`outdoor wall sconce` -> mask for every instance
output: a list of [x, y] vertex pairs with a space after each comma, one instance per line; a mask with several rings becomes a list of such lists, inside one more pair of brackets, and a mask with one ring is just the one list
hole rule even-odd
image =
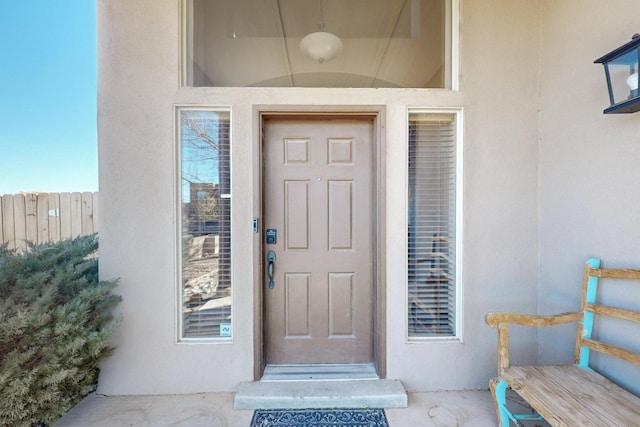
[[640, 59], [640, 34], [634, 34], [631, 41], [617, 48], [594, 61], [594, 63], [602, 63], [604, 66], [608, 90], [611, 106], [603, 110], [604, 114], [615, 113], [632, 113], [640, 110], [640, 99], [638, 87], [638, 78]]

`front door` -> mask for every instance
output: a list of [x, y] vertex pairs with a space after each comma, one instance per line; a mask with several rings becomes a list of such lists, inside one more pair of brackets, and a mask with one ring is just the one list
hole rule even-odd
[[265, 118], [263, 149], [264, 167], [264, 248], [265, 340], [266, 362], [272, 364], [365, 363], [373, 361], [374, 246], [375, 208], [373, 195], [374, 159], [372, 118], [339, 118]]

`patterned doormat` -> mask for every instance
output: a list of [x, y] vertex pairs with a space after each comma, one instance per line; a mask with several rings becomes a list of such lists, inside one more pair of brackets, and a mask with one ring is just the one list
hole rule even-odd
[[268, 409], [255, 411], [250, 427], [388, 427], [387, 420], [383, 409]]

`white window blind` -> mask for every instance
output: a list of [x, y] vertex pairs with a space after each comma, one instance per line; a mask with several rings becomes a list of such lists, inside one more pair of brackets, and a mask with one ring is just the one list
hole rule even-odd
[[408, 336], [413, 337], [455, 336], [456, 331], [456, 279], [455, 275], [456, 209], [456, 114], [414, 112], [409, 114], [408, 180]]
[[181, 300], [182, 338], [231, 338], [231, 225], [230, 147], [230, 115], [228, 111], [217, 111], [198, 109], [179, 109], [181, 156], [181, 228], [182, 260]]

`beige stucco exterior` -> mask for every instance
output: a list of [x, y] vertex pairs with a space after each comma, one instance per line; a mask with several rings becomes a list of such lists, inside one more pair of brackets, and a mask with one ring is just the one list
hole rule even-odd
[[[592, 64], [594, 58], [627, 41], [639, 29], [632, 13], [636, 0], [459, 0], [459, 90], [401, 89], [193, 88], [180, 86], [180, 0], [98, 0], [99, 58], [100, 273], [103, 278], [120, 278], [122, 324], [114, 341], [117, 351], [102, 367], [98, 392], [106, 394], [161, 394], [235, 390], [240, 382], [253, 380], [260, 341], [255, 329], [260, 311], [255, 277], [260, 241], [251, 228], [252, 219], [259, 215], [259, 113], [261, 109], [381, 111], [380, 135], [384, 142], [385, 234], [384, 261], [386, 377], [401, 380], [409, 391], [486, 388], [496, 369], [496, 335], [482, 320], [487, 311], [551, 312], [578, 308], [582, 263], [588, 256], [599, 256], [607, 263], [640, 265], [638, 258], [640, 200], [635, 195], [640, 176], [639, 115], [603, 116], [602, 111], [608, 101], [601, 66]], [[226, 106], [232, 110], [233, 273], [233, 342], [179, 343], [177, 339], [177, 298], [176, 105]], [[459, 340], [408, 342], [406, 338], [406, 117], [411, 107], [462, 109], [464, 115], [461, 250], [462, 334]], [[554, 337], [530, 331], [512, 337], [516, 361], [552, 360], [571, 357], [571, 346], [560, 346], [558, 336], [570, 343], [572, 331], [559, 330]]]

